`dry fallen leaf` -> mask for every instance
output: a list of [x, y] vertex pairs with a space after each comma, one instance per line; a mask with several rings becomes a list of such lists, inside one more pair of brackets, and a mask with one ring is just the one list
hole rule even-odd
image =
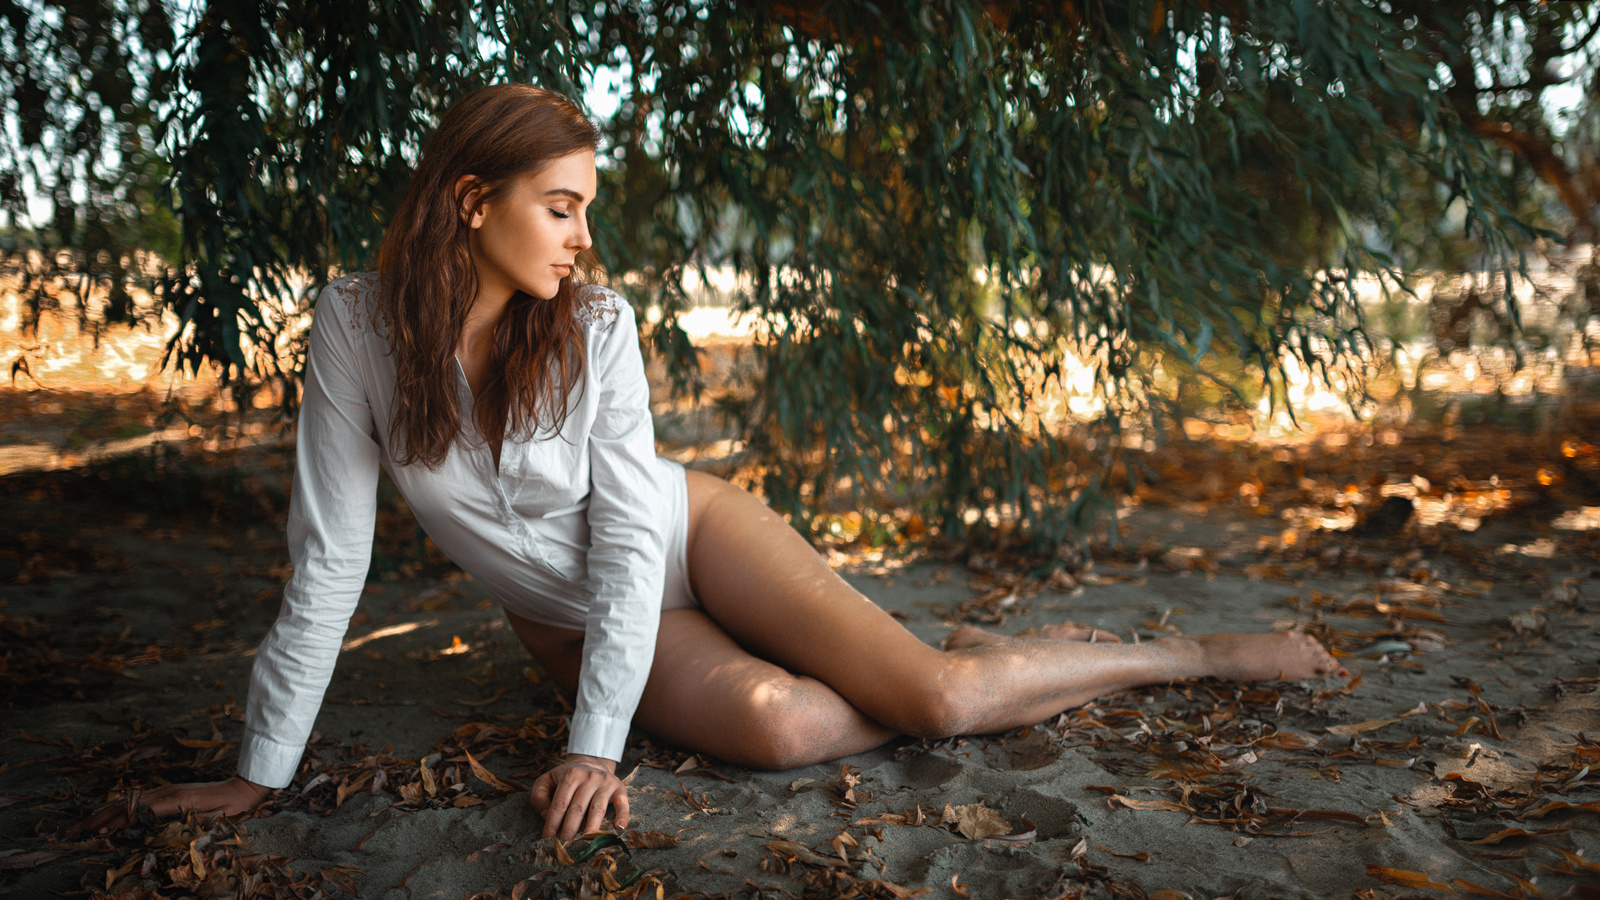
[[1451, 884], [1458, 889], [1467, 894], [1495, 898], [1502, 900], [1521, 900], [1518, 896], [1476, 884], [1465, 879], [1458, 878], [1452, 880]]
[[1576, 853], [1557, 847], [1547, 845], [1548, 849], [1552, 850], [1562, 856], [1571, 869], [1600, 874], [1600, 863], [1593, 862]]
[[943, 826], [953, 826], [954, 830], [971, 840], [980, 840], [994, 836], [1008, 834], [1011, 830], [1008, 822], [994, 810], [981, 803], [954, 807], [947, 803], [939, 824]]
[[1539, 807], [1524, 814], [1524, 818], [1541, 818], [1553, 811], [1582, 811], [1600, 813], [1600, 802], [1593, 802], [1576, 804], [1566, 801], [1556, 800]]
[[1396, 869], [1369, 863], [1365, 865], [1368, 877], [1376, 878], [1383, 883], [1413, 888], [1424, 888], [1444, 891], [1448, 893], [1456, 893], [1451, 885], [1433, 880], [1422, 872]]
[[1142, 800], [1131, 798], [1118, 794], [1112, 794], [1111, 802], [1119, 803], [1127, 808], [1141, 810], [1164, 810], [1180, 812], [1192, 812], [1192, 810], [1176, 802], [1164, 800]]
[[657, 831], [638, 832], [629, 830], [626, 834], [628, 842], [631, 846], [649, 849], [670, 849], [676, 847], [678, 843], [676, 836]]
[[855, 839], [846, 832], [841, 832], [828, 842], [835, 851], [846, 864], [850, 864], [850, 859], [848, 855], [847, 848], [857, 847], [857, 843]]
[[1531, 837], [1559, 833], [1569, 832], [1571, 828], [1559, 827], [1530, 831], [1522, 828], [1510, 827], [1493, 833], [1480, 839], [1464, 842], [1473, 845], [1495, 845], [1513, 837]]
[[847, 868], [850, 864], [837, 858], [827, 857], [819, 854], [804, 845], [794, 841], [784, 840], [775, 840], [765, 844], [766, 848], [780, 854], [791, 856], [803, 862], [821, 866], [836, 868]]
[[502, 840], [491, 844], [477, 851], [470, 853], [465, 860], [469, 863], [475, 863], [480, 861], [487, 855], [510, 846], [510, 842]]
[[1397, 718], [1387, 720], [1368, 720], [1351, 724], [1330, 726], [1326, 730], [1330, 733], [1345, 736], [1352, 736], [1375, 730], [1399, 721]]
[[67, 855], [65, 851], [40, 851], [24, 852], [20, 850], [0, 851], [0, 869], [21, 869], [32, 868], [50, 861], [58, 857]]
[[428, 796], [436, 796], [438, 791], [438, 786], [434, 776], [429, 767], [427, 759], [423, 759], [419, 764], [419, 770], [423, 787]]
[[959, 896], [965, 898], [970, 896], [966, 889], [966, 885], [959, 881], [960, 876], [959, 873], [953, 873], [950, 880], [951, 890]]
[[514, 783], [505, 781], [497, 777], [486, 768], [468, 751], [463, 750], [473, 775], [494, 789], [509, 792], [513, 792], [522, 790], [521, 786]]
[[1143, 862], [1150, 860], [1150, 853], [1145, 851], [1133, 853], [1122, 852], [1114, 850], [1104, 845], [1097, 845], [1103, 850], [1116, 857], [1132, 859]]

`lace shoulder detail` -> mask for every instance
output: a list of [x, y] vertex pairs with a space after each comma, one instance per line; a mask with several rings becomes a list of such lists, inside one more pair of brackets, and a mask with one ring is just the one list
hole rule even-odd
[[376, 273], [355, 273], [332, 281], [324, 290], [325, 294], [337, 298], [344, 311], [344, 317], [351, 331], [356, 333], [378, 330], [378, 277]]
[[598, 285], [584, 285], [580, 290], [575, 308], [575, 314], [579, 321], [590, 327], [609, 327], [620, 315], [626, 306], [626, 301], [612, 290]]

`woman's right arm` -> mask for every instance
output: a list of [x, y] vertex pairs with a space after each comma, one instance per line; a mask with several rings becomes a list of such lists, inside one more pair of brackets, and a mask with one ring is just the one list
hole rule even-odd
[[[360, 597], [370, 563], [380, 451], [374, 436], [374, 417], [361, 379], [358, 348], [342, 314], [343, 299], [331, 288], [323, 291], [314, 318], [296, 441], [296, 467], [288, 521], [288, 543], [294, 569], [273, 628], [261, 644], [252, 669], [237, 776], [224, 782], [163, 787], [139, 798], [158, 814], [175, 814], [185, 809], [234, 815], [258, 806], [272, 790], [288, 786], [299, 764], [337, 658], [347, 625]], [[126, 824], [124, 811], [114, 806], [100, 810], [84, 824], [94, 830]]]

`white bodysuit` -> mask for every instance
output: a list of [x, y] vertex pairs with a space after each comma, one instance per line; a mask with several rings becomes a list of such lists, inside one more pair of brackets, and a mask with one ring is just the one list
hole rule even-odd
[[440, 549], [520, 617], [585, 632], [580, 681], [567, 752], [619, 759], [651, 665], [665, 582], [668, 607], [692, 605], [685, 574], [686, 489], [681, 465], [656, 458], [646, 381], [632, 308], [613, 292], [594, 286], [580, 287], [578, 312], [585, 338], [586, 362], [583, 377], [568, 394], [569, 414], [561, 429], [503, 441], [498, 472], [489, 447], [472, 425], [472, 393], [458, 365], [456, 375], [463, 431], [439, 469], [394, 463], [388, 426], [393, 410], [396, 370], [377, 305], [376, 275], [342, 277], [324, 289], [316, 305], [297, 438], [297, 465], [287, 525], [293, 570], [276, 623], [261, 646], [252, 671], [239, 775], [273, 789], [288, 785], [301, 758], [369, 568], [376, 511], [376, 485], [380, 463], [387, 470], [421, 524]]

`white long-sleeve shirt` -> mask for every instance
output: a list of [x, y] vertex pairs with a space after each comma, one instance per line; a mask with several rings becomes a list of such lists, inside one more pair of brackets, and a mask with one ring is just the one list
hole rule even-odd
[[472, 425], [472, 393], [460, 366], [455, 373], [464, 431], [438, 469], [393, 462], [388, 425], [393, 411], [397, 370], [377, 305], [377, 277], [369, 274], [339, 278], [322, 292], [316, 305], [297, 438], [297, 465], [287, 526], [294, 573], [286, 586], [278, 619], [260, 647], [252, 672], [238, 774], [274, 789], [289, 784], [303, 752], [366, 578], [371, 556], [379, 465], [386, 469], [423, 527], [439, 548], [513, 611], [529, 619], [585, 631], [584, 656], [567, 752], [619, 759], [652, 662], [663, 587], [663, 506], [646, 382], [632, 308], [613, 292], [594, 286], [581, 287], [579, 311], [587, 353], [583, 379], [568, 393], [569, 415], [558, 433], [543, 429], [526, 440], [504, 440], [497, 472], [490, 448]]

